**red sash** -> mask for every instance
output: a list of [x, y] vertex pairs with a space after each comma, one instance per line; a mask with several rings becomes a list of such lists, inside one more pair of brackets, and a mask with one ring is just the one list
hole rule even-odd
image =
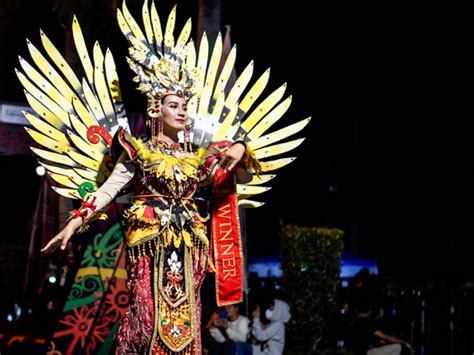
[[243, 260], [241, 243], [240, 226], [236, 189], [235, 177], [234, 173], [226, 174], [218, 166], [215, 178], [216, 185], [213, 191], [212, 234], [214, 254], [214, 261], [216, 269], [216, 297], [217, 305], [220, 306], [242, 302], [243, 282], [242, 276], [243, 264]]

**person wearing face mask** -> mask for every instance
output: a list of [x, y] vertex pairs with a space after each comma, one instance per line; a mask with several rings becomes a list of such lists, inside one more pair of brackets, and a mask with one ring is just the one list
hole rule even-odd
[[283, 354], [285, 342], [285, 324], [290, 320], [291, 316], [289, 306], [286, 302], [278, 299], [274, 299], [264, 313], [265, 317], [271, 322], [267, 324], [262, 324], [260, 320], [261, 312], [260, 307], [257, 307], [252, 314], [253, 320], [252, 334], [258, 342], [265, 342], [261, 345], [253, 345], [253, 354], [260, 354], [279, 355]]

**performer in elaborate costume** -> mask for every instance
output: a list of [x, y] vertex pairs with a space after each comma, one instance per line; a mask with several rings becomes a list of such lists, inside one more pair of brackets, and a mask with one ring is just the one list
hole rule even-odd
[[[178, 143], [178, 132], [184, 130], [188, 118], [185, 98], [172, 94], [168, 94], [149, 110], [159, 114], [150, 117], [152, 126], [160, 127], [159, 135], [152, 134], [151, 139], [146, 142], [133, 138], [120, 128], [117, 139], [125, 150], [124, 161], [117, 164], [110, 176], [97, 192], [90, 194], [80, 209], [72, 211], [73, 217], [66, 227], [44, 247], [43, 251], [53, 251], [58, 244], [64, 247], [74, 232], [108, 204], [130, 180], [134, 178], [135, 192], [135, 202], [127, 212], [128, 222], [127, 245], [128, 243], [130, 308], [122, 320], [117, 337], [117, 354], [145, 353], [151, 342], [155, 353], [161, 353], [165, 348], [175, 351], [196, 352], [200, 349], [199, 340], [200, 301], [199, 294], [201, 284], [208, 266], [209, 248], [205, 223], [207, 218], [201, 217], [192, 198], [199, 184], [209, 178], [212, 171], [219, 169], [231, 171], [244, 155], [246, 146], [241, 142], [234, 143], [229, 149], [221, 152], [213, 146], [206, 151], [202, 147], [195, 152], [187, 152], [183, 146]], [[245, 177], [245, 171], [238, 176]], [[214, 166], [219, 161], [220, 167]]]
[[[203, 36], [197, 55], [193, 42], [189, 41], [190, 20], [184, 27], [176, 42], [174, 38], [175, 8], [170, 13], [164, 34], [154, 5], [143, 5], [143, 33], [123, 2], [122, 11], [118, 10], [118, 22], [130, 45], [128, 62], [135, 73], [139, 88], [148, 98], [147, 121], [149, 137], [143, 140], [130, 136], [113, 59], [108, 49], [105, 56], [97, 43], [94, 47], [94, 65], [87, 52], [78, 22], [74, 18], [73, 29], [75, 42], [86, 76], [80, 81], [44, 34], [42, 38], [43, 46], [56, 68], [29, 42], [29, 50], [41, 73], [21, 58], [20, 63], [26, 75], [18, 71], [18, 77], [24, 86], [28, 101], [41, 118], [24, 113], [35, 129], [26, 128], [29, 134], [46, 149], [31, 148], [40, 156], [52, 179], [64, 187], [54, 187], [55, 191], [65, 196], [82, 199], [82, 207], [71, 212], [71, 218], [66, 227], [43, 248], [42, 252], [52, 252], [58, 247], [64, 249], [72, 235], [93, 219], [102, 217], [104, 208], [127, 186], [133, 185], [134, 203], [126, 212], [127, 225], [129, 309], [123, 318], [116, 339], [117, 354], [139, 353], [162, 354], [172, 353], [199, 354], [201, 350], [199, 325], [201, 311], [199, 291], [206, 271], [210, 268], [216, 272], [216, 296], [219, 306], [240, 302], [242, 293], [242, 256], [237, 205], [256, 207], [262, 204], [246, 198], [269, 188], [258, 186], [274, 177], [264, 173], [285, 165], [294, 159], [290, 157], [266, 162], [262, 159], [291, 150], [301, 143], [302, 139], [279, 144], [275, 143], [299, 131], [308, 123], [307, 119], [268, 134], [262, 134], [285, 113], [290, 103], [290, 98], [278, 103], [284, 95], [285, 85], [268, 96], [253, 111], [249, 110], [262, 93], [268, 81], [269, 71], [265, 72], [241, 99], [251, 79], [253, 64], [247, 67], [226, 96], [225, 89], [235, 62], [235, 47], [224, 60], [222, 71], [218, 72], [222, 54], [222, 41], [219, 35], [209, 58], [207, 38]], [[195, 198], [197, 189], [207, 185], [212, 189], [210, 213], [200, 213]], [[212, 231], [209, 243], [208, 223]]]

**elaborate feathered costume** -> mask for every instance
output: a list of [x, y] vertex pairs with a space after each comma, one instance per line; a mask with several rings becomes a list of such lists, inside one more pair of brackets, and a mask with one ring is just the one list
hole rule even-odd
[[[242, 260], [237, 206], [257, 207], [263, 204], [248, 198], [270, 189], [261, 185], [275, 177], [268, 173], [290, 163], [294, 158], [267, 159], [291, 150], [299, 145], [303, 138], [283, 143], [278, 142], [300, 131], [309, 122], [309, 118], [273, 132], [266, 132], [289, 108], [291, 97], [282, 100], [287, 85], [282, 86], [263, 99], [261, 97], [269, 78], [268, 69], [250, 86], [254, 63], [249, 64], [226, 95], [225, 91], [236, 59], [235, 46], [220, 67], [223, 50], [222, 40], [219, 34], [210, 56], [208, 38], [203, 34], [198, 50], [190, 39], [191, 23], [187, 22], [176, 41], [173, 34], [175, 25], [175, 8], [171, 11], [164, 32], [154, 4], [144, 3], [142, 15], [144, 32], [130, 14], [124, 1], [122, 11], [118, 10], [118, 23], [130, 45], [128, 62], [135, 73], [139, 88], [149, 99], [147, 123], [152, 136], [145, 142], [128, 134], [127, 116], [122, 103], [116, 68], [110, 50], [103, 53], [98, 43], [94, 46], [92, 60], [87, 51], [78, 21], [74, 17], [73, 28], [74, 41], [86, 75], [80, 80], [43, 32], [41, 38], [47, 57], [28, 42], [28, 48], [37, 69], [21, 58], [20, 63], [24, 73], [17, 71], [28, 101], [38, 115], [24, 114], [33, 127], [25, 129], [42, 148], [32, 148], [51, 177], [59, 186], [53, 189], [63, 196], [82, 200], [82, 207], [72, 212], [71, 218], [81, 218], [85, 224], [92, 219], [104, 215], [100, 212], [130, 181], [134, 186], [134, 203], [126, 213], [128, 224], [127, 242], [128, 246], [130, 306], [117, 335], [117, 353], [200, 353], [200, 307], [199, 290], [207, 268], [212, 265], [216, 272], [217, 301], [220, 305], [238, 302], [241, 298]], [[185, 130], [182, 144], [168, 146], [161, 141], [162, 124], [160, 120], [161, 99], [168, 94], [178, 95], [188, 100], [188, 113], [193, 125]], [[225, 150], [238, 140], [248, 147], [242, 165], [255, 176], [248, 183], [235, 185], [234, 176], [221, 171], [217, 163]], [[199, 187], [207, 184], [212, 187], [212, 232], [209, 244], [207, 216], [202, 216], [195, 201], [195, 194]], [[113, 144], [123, 149], [112, 149]]]

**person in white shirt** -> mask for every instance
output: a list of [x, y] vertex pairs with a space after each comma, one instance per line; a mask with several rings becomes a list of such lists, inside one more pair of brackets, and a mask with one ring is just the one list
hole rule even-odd
[[260, 320], [260, 309], [258, 306], [252, 314], [253, 318], [252, 335], [260, 342], [264, 343], [260, 345], [253, 345], [253, 354], [279, 355], [283, 354], [285, 342], [285, 324], [290, 320], [291, 316], [289, 306], [286, 302], [275, 298], [273, 301], [265, 311], [265, 317], [270, 320], [270, 324], [262, 324]]
[[247, 338], [249, 334], [249, 320], [247, 317], [240, 315], [238, 304], [224, 306], [222, 310], [222, 316], [214, 318], [213, 323], [214, 326], [209, 329], [211, 336], [215, 341], [210, 350], [210, 354], [236, 354], [238, 355], [251, 354], [251, 349], [250, 344], [246, 344]]

